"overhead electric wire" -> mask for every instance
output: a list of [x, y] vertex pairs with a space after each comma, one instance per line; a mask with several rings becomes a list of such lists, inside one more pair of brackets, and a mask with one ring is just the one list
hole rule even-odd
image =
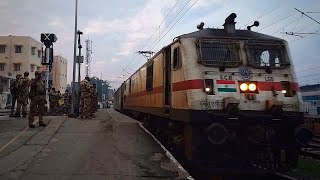
[[[172, 11], [176, 6], [180, 0], [177, 0], [177, 1], [174, 5], [169, 11], [166, 15], [165, 17], [160, 24], [156, 29], [154, 32], [148, 39], [141, 49], [143, 49], [154, 35], [161, 26], [165, 21], [166, 19]], [[124, 69], [127, 69], [132, 62], [133, 62], [137, 55], [134, 56], [134, 57]]]
[[290, 15], [283, 18], [269, 25], [258, 30], [258, 32], [259, 32], [274, 25], [292, 16], [298, 13], [296, 12], [292, 14], [290, 14]]
[[316, 31], [311, 34], [309, 34], [301, 38], [293, 40], [294, 41], [288, 42], [291, 44], [302, 39], [307, 38], [307, 37], [316, 35], [319, 31], [320, 33], [320, 30], [318, 30]]
[[[151, 44], [148, 48], [148, 49], [152, 47], [157, 41], [161, 36], [169, 27], [174, 21], [178, 16], [184, 9], [189, 3], [191, 0], [188, 0], [188, 1], [182, 8], [178, 13], [167, 26], [161, 33], [158, 37], [153, 43], [154, 44]], [[194, 1], [196, 2], [199, 0]], [[175, 25], [174, 23], [173, 27]], [[151, 48], [150, 50], [152, 50]]]
[[283, 6], [287, 4], [287, 3], [291, 1], [289, 0], [286, 1], [281, 5], [271, 10], [266, 13], [261, 15], [261, 16], [258, 17], [253, 19], [253, 20], [246, 24], [242, 26], [239, 27], [244, 28], [251, 23], [269, 14], [273, 12], [274, 11], [278, 10], [279, 9]]
[[[178, 16], [184, 9], [189, 3], [192, 0], [188, 0], [188, 1], [176, 15], [166, 27], [161, 33], [158, 38], [157, 37], [149, 47], [148, 45], [148, 49], [152, 50], [154, 48], [150, 49], [153, 46], [162, 35], [169, 27], [174, 21]], [[133, 70], [139, 65], [139, 64], [143, 59], [144, 58], [140, 58], [138, 62], [130, 69]], [[194, 1], [196, 2], [199, 0]], [[184, 16], [183, 14], [182, 18]], [[173, 27], [175, 24], [172, 26]]]
[[[152, 43], [154, 44], [151, 45], [155, 44], [154, 45], [150, 50], [151, 50], [165, 37], [173, 28], [184, 16], [196, 3], [198, 0], [195, 0], [195, 1], [184, 13], [173, 25], [160, 39], [159, 39], [160, 38], [155, 39], [158, 40], [158, 39], [160, 40], [157, 42], [155, 40], [156, 44]], [[185, 7], [186, 7], [191, 0], [189, 0], [179, 13], [177, 15], [181, 13], [184, 8]], [[140, 59], [139, 63], [137, 65], [141, 62], [142, 59]], [[167, 26], [168, 28], [171, 23]], [[165, 32], [164, 30], [163, 32]]]
[[284, 26], [272, 34], [273, 35], [274, 35], [279, 32], [285, 28], [289, 26], [296, 21], [299, 20], [298, 22], [300, 22], [300, 21], [303, 16], [301, 16], [297, 18]]

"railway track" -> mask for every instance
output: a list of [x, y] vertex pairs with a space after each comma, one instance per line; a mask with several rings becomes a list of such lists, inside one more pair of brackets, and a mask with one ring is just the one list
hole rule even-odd
[[300, 152], [303, 157], [309, 157], [315, 159], [320, 160], [320, 136], [318, 135], [313, 138], [312, 142], [307, 145], [306, 147], [302, 148]]

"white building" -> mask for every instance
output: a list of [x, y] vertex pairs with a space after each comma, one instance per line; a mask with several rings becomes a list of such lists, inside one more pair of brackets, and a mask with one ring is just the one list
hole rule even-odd
[[1, 109], [5, 108], [6, 104], [11, 102], [7, 102], [8, 96], [10, 93], [9, 89], [10, 79], [15, 79], [17, 74], [22, 74], [26, 71], [30, 72], [29, 73], [29, 77], [32, 78], [34, 77], [34, 72], [41, 69], [42, 47], [42, 43], [30, 37], [26, 36], [14, 36], [8, 35], [10, 36], [0, 36], [0, 107]]

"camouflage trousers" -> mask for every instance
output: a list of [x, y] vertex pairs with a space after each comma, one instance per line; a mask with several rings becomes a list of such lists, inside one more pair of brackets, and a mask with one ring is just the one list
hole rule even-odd
[[82, 93], [84, 94], [81, 94], [79, 106], [80, 117], [84, 117], [85, 118], [90, 116], [91, 114], [91, 108], [90, 108], [92, 104], [91, 103], [91, 99], [88, 94]]
[[29, 98], [28, 94], [20, 94], [17, 100], [17, 104], [16, 113], [19, 113], [20, 114], [22, 108], [22, 114], [25, 115], [26, 115], [27, 111], [28, 98]]
[[38, 95], [31, 98], [30, 107], [30, 112], [28, 117], [29, 123], [30, 124], [32, 124], [34, 121], [35, 116], [38, 116], [39, 118], [39, 122], [40, 124], [43, 123], [43, 117], [45, 109], [45, 96], [41, 95]]
[[18, 95], [12, 95], [12, 100], [11, 111], [11, 115], [15, 114], [14, 113], [14, 109], [16, 104], [16, 102], [18, 99]]

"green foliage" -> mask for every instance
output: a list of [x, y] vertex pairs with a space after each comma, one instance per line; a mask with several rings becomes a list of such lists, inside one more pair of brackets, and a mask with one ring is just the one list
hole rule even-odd
[[96, 84], [96, 90], [98, 94], [98, 98], [100, 102], [101, 101], [103, 100], [103, 95], [104, 93], [105, 97], [108, 95], [106, 95], [110, 86], [108, 81], [106, 80], [99, 79], [99, 78], [95, 76], [90, 78], [90, 84]]

